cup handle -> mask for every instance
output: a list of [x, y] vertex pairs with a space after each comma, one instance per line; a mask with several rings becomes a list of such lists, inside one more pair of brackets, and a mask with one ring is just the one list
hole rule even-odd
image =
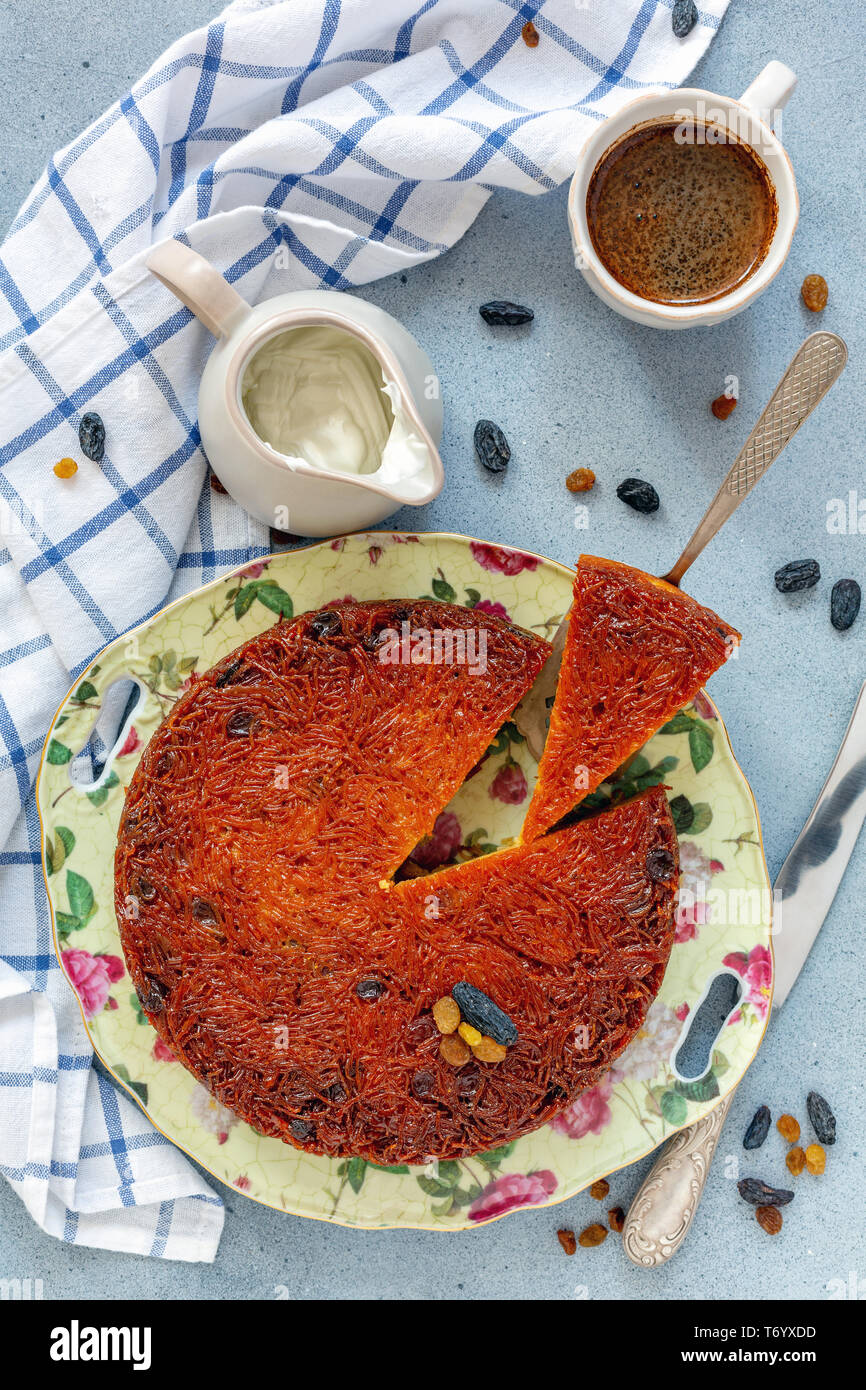
[[177, 240], [169, 239], [153, 247], [145, 259], [145, 265], [205, 326], [214, 336], [226, 338], [251, 307], [205, 258]]
[[749, 108], [772, 129], [774, 122], [774, 115], [785, 107], [797, 83], [796, 74], [786, 65], [774, 59], [761, 71], [740, 98], [740, 102]]

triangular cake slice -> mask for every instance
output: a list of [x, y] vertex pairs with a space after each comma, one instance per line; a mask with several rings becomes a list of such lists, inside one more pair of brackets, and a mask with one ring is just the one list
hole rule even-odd
[[740, 635], [719, 616], [667, 582], [615, 561], [583, 555], [578, 562], [570, 621], [548, 736], [521, 836], [526, 842], [544, 833], [636, 752], [664, 723], [689, 702], [736, 645]]

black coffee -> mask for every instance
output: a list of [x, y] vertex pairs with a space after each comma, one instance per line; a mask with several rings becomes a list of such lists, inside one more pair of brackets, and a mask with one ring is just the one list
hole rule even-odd
[[[619, 283], [642, 298], [663, 304], [699, 304], [724, 296], [745, 281], [764, 260], [776, 229], [777, 207], [774, 189], [767, 169], [752, 149], [727, 135], [724, 143], [713, 143], [717, 128], [670, 121], [635, 128], [608, 150], [593, 172], [587, 194], [587, 218], [593, 246], [604, 265]], [[687, 129], [692, 140], [682, 138]]]

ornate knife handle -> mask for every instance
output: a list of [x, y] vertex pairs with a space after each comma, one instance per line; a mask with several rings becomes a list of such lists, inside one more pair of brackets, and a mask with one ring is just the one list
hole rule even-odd
[[733, 1090], [711, 1113], [679, 1132], [665, 1145], [632, 1203], [623, 1230], [623, 1242], [627, 1255], [635, 1264], [645, 1268], [657, 1267], [673, 1256], [685, 1239], [700, 1201], [716, 1147], [734, 1095]]
[[847, 361], [847, 348], [840, 336], [820, 330], [807, 337], [798, 350], [700, 523], [671, 571], [663, 577], [677, 586], [683, 575], [711, 539], [758, 482], [839, 376]]

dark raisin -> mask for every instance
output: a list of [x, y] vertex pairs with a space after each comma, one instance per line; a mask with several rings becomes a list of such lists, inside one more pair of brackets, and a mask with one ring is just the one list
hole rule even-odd
[[419, 1046], [431, 1040], [434, 1036], [439, 1037], [438, 1029], [431, 1013], [421, 1015], [407, 1024], [405, 1031], [406, 1040], [410, 1046]]
[[768, 1133], [771, 1119], [770, 1110], [765, 1104], [758, 1108], [748, 1126], [743, 1139], [743, 1147], [748, 1150], [758, 1149], [764, 1142]]
[[144, 1010], [151, 1014], [158, 1014], [162, 1012], [165, 999], [168, 994], [168, 989], [161, 980], [153, 976], [146, 976], [146, 986], [142, 988], [136, 987], [136, 994]]
[[649, 876], [653, 881], [660, 882], [668, 880], [673, 877], [676, 871], [676, 864], [673, 854], [664, 847], [657, 847], [650, 850], [646, 858], [646, 866]]
[[362, 979], [356, 986], [356, 993], [361, 1000], [370, 1001], [374, 1001], [379, 999], [386, 991], [386, 987], [384, 983], [376, 979]]
[[543, 1107], [552, 1106], [557, 1106], [561, 1109], [567, 1099], [568, 1093], [560, 1086], [555, 1084], [550, 1086], [545, 1094], [543, 1102]]
[[752, 1178], [747, 1178], [739, 1181], [737, 1185], [741, 1197], [747, 1202], [755, 1206], [767, 1205], [782, 1206], [787, 1204], [793, 1199], [794, 1193], [790, 1190], [774, 1188], [760, 1180]]
[[335, 636], [342, 631], [342, 622], [338, 613], [333, 610], [323, 610], [314, 616], [310, 622], [308, 630], [310, 636], [317, 641], [325, 638]]
[[218, 494], [227, 495], [227, 490], [215, 474], [211, 472], [209, 482], [211, 490]]
[[807, 1110], [810, 1122], [821, 1144], [831, 1146], [836, 1143], [836, 1119], [826, 1100], [818, 1092], [810, 1091], [807, 1097]]
[[637, 511], [648, 514], [657, 511], [660, 505], [659, 495], [652, 485], [638, 478], [626, 478], [616, 489], [617, 496], [625, 503]]
[[482, 1079], [480, 1069], [472, 1063], [465, 1066], [458, 1072], [455, 1085], [458, 1098], [464, 1105], [470, 1106], [474, 1100], [480, 1087]]
[[346, 1092], [343, 1086], [339, 1083], [335, 1083], [328, 1088], [327, 1095], [330, 1102], [334, 1104], [343, 1104], [347, 1098]]
[[511, 450], [503, 431], [493, 422], [482, 418], [476, 425], [474, 433], [474, 445], [479, 459], [485, 468], [492, 472], [500, 472], [506, 469], [511, 457]]
[[495, 326], [517, 326], [531, 322], [534, 318], [534, 311], [527, 307], [505, 300], [493, 300], [480, 306], [479, 312], [486, 323]]
[[392, 609], [390, 613], [390, 621], [395, 625], [399, 626], [406, 622], [411, 621], [412, 615], [412, 611], [403, 605]]
[[426, 1099], [434, 1092], [436, 1081], [435, 1075], [428, 1071], [417, 1071], [413, 1077], [411, 1083], [411, 1089], [414, 1095], [419, 1099]]
[[484, 1036], [489, 1037], [501, 1045], [508, 1046], [517, 1042], [519, 1034], [516, 1026], [508, 1015], [479, 989], [464, 980], [454, 985], [450, 992], [460, 1009], [463, 1021], [478, 1029]]
[[177, 760], [176, 752], [170, 748], [163, 751], [157, 761], [155, 771], [157, 777], [162, 777], [167, 776], [174, 766]]
[[145, 902], [151, 902], [157, 897], [156, 889], [151, 882], [142, 876], [138, 880], [138, 897]]
[[859, 584], [854, 579], [841, 579], [834, 584], [831, 593], [831, 622], [834, 628], [839, 631], [844, 631], [851, 627], [858, 615], [861, 603], [861, 590]]
[[232, 683], [235, 677], [242, 665], [242, 659], [239, 658], [229, 664], [216, 678], [215, 683], [215, 688], [222, 688]]
[[88, 412], [82, 417], [79, 427], [79, 441], [81, 449], [85, 456], [93, 461], [98, 462], [103, 458], [105, 450], [105, 425], [97, 412]]
[[246, 738], [250, 737], [251, 730], [255, 721], [255, 716], [251, 711], [239, 710], [232, 714], [229, 718], [226, 725], [226, 732], [230, 737]]
[[307, 1121], [299, 1117], [291, 1120], [289, 1124], [289, 1129], [293, 1138], [299, 1142], [305, 1142], [315, 1138], [316, 1131], [314, 1125]]
[[391, 612], [387, 618], [380, 619], [383, 625], [375, 628], [363, 639], [363, 647], [370, 652], [375, 652], [387, 641], [392, 643], [395, 639], [395, 635], [401, 639], [403, 635], [403, 624], [409, 624], [408, 631], [411, 636], [411, 622], [412, 616], [408, 609], [399, 606]]
[[216, 924], [218, 918], [215, 910], [211, 903], [201, 898], [194, 898], [192, 901], [192, 913], [195, 919], [203, 924], [208, 925]]
[[698, 11], [694, 0], [675, 0], [672, 15], [672, 24], [674, 35], [679, 38], [684, 38], [691, 32], [698, 20]]
[[775, 572], [774, 580], [777, 590], [782, 593], [798, 592], [813, 587], [820, 579], [820, 568], [817, 560], [811, 559], [789, 562]]

